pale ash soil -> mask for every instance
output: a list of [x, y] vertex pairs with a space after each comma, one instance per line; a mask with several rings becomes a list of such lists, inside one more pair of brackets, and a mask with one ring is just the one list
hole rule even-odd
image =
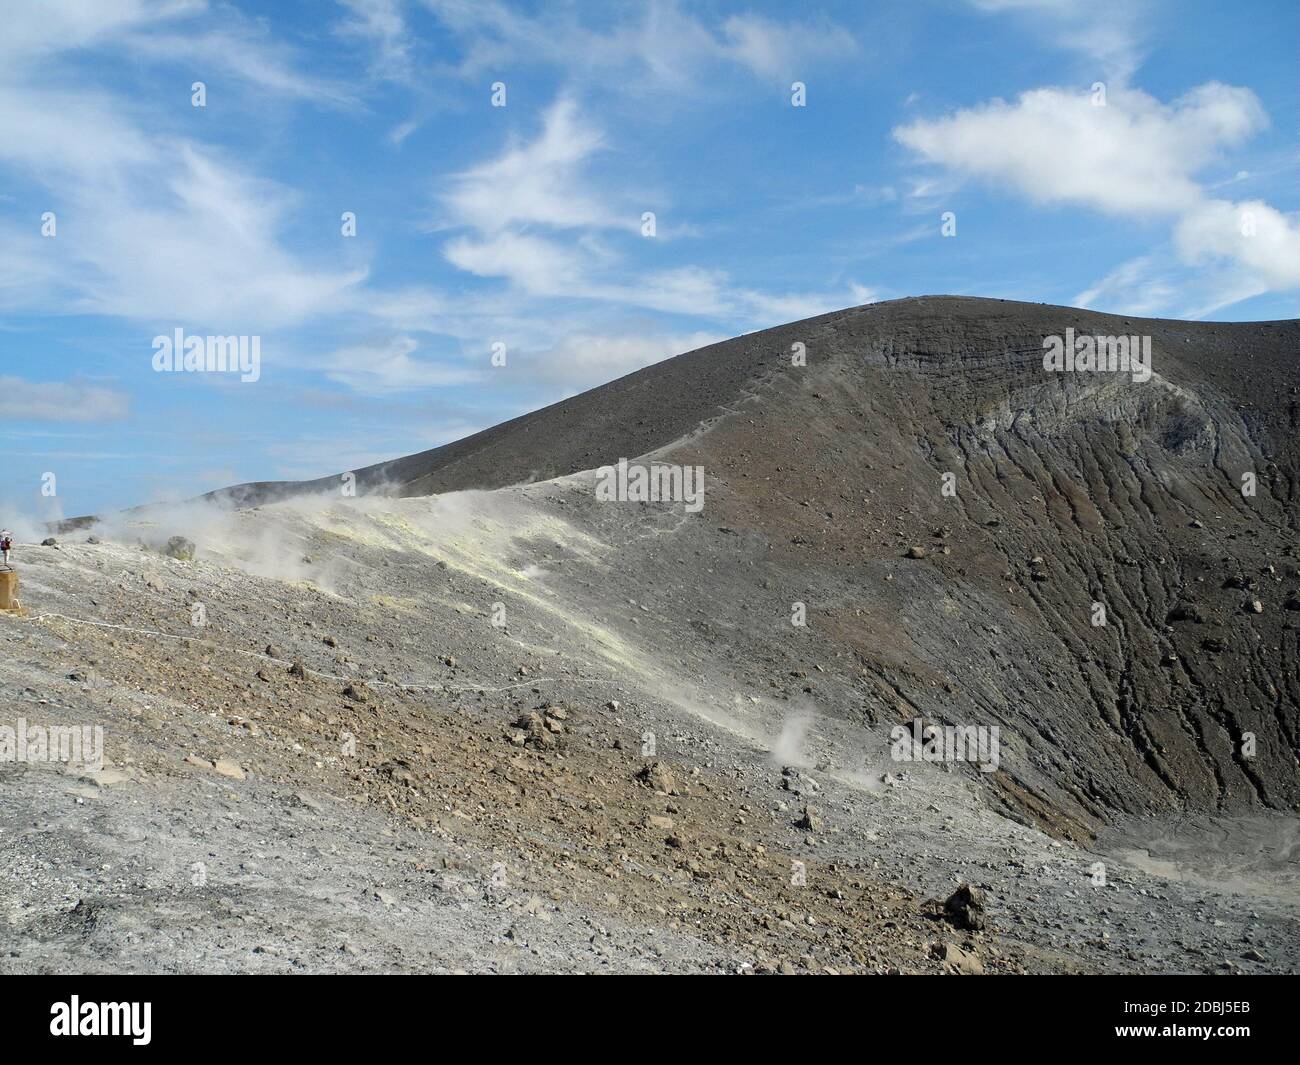
[[[102, 724], [108, 765], [100, 775], [50, 766], [0, 766], [0, 961], [2, 971], [939, 972], [1295, 972], [1300, 964], [1300, 909], [1291, 879], [1295, 818], [1260, 812], [1246, 852], [1231, 825], [1137, 826], [1114, 845], [1135, 862], [1076, 845], [1014, 820], [977, 772], [891, 763], [878, 686], [821, 626], [831, 618], [814, 606], [806, 631], [790, 627], [791, 575], [763, 542], [672, 506], [596, 505], [588, 474], [521, 488], [404, 500], [306, 500], [232, 514], [194, 511], [90, 545], [76, 532], [51, 549], [22, 543], [16, 558], [30, 619], [0, 618], [0, 723]], [[989, 930], [971, 934], [935, 918], [933, 905], [964, 880], [988, 889]], [[199, 542], [198, 561], [175, 561], [137, 543], [180, 531]], [[1108, 886], [1092, 886], [1090, 870], [1104, 859]], [[805, 863], [806, 886], [791, 884], [793, 862]], [[203, 628], [190, 624], [196, 602], [207, 612]]]

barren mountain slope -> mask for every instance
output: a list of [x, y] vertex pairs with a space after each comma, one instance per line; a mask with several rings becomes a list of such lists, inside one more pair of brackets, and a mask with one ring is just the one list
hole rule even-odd
[[[847, 310], [687, 354], [458, 443], [359, 472], [360, 498], [341, 497], [336, 477], [306, 484], [241, 486], [186, 508], [144, 508], [18, 551], [27, 619], [5, 618], [0, 695], [7, 716], [104, 725], [109, 771], [84, 777], [42, 766], [0, 768], [0, 956], [10, 968], [558, 971], [1137, 971], [1294, 970], [1300, 918], [1296, 884], [1299, 582], [1296, 531], [1298, 325], [1155, 322], [1003, 301], [925, 298]], [[1042, 339], [1067, 330], [1152, 337], [1154, 376], [1044, 372]], [[703, 466], [706, 504], [600, 502], [593, 468], [623, 458]], [[999, 766], [893, 761], [890, 727], [914, 720], [1000, 727]], [[932, 906], [965, 880], [989, 892], [986, 930], [955, 929]], [[172, 534], [199, 544], [193, 561], [159, 553]]]
[[[851, 654], [874, 685], [871, 696], [848, 691], [832, 711], [871, 722], [923, 716], [944, 723], [1001, 722], [1010, 754], [1008, 772], [993, 778], [1009, 807], [1068, 831], [1089, 830], [1113, 812], [1146, 813], [1178, 808], [1294, 808], [1298, 800], [1300, 564], [1297, 541], [1300, 422], [1300, 325], [1294, 322], [1227, 324], [1148, 320], [998, 300], [928, 297], [855, 308], [703, 348], [445, 447], [358, 471], [358, 484], [414, 495], [553, 477], [670, 447], [663, 458], [701, 464], [713, 485], [706, 522], [751, 535], [779, 566], [789, 599], [814, 604], [828, 652]], [[1043, 338], [1071, 328], [1080, 334], [1151, 336], [1154, 374], [1143, 383], [1124, 373], [1049, 373], [1043, 369]], [[238, 486], [227, 496], [249, 502], [286, 492], [333, 489], [336, 477], [304, 484]], [[723, 612], [738, 592], [724, 588], [686, 607], [696, 613]], [[791, 365], [794, 344], [806, 346], [807, 366]], [[927, 550], [925, 560], [899, 560], [914, 545]], [[1256, 479], [1255, 495], [1242, 494], [1243, 474]], [[944, 473], [952, 473], [955, 496], [941, 493]]]
[[[833, 640], [810, 577], [801, 581], [811, 605], [807, 629], [790, 626], [788, 564], [761, 538], [720, 529], [680, 507], [599, 504], [589, 473], [525, 488], [402, 499], [316, 497], [239, 511], [162, 513], [49, 546], [19, 545], [28, 619], [4, 618], [0, 694], [5, 720], [104, 728], [104, 769], [32, 763], [0, 767], [0, 967], [8, 971], [581, 971], [986, 972], [1294, 970], [1300, 925], [1294, 820], [1257, 810], [1250, 821], [1166, 819], [1153, 833], [1080, 846], [999, 815], [1000, 790], [966, 767], [890, 761], [888, 729], [844, 710], [879, 705], [879, 682]], [[942, 919], [937, 905], [964, 881], [987, 893], [985, 927], [972, 930]], [[195, 561], [172, 559], [149, 547], [180, 531], [200, 544]]]

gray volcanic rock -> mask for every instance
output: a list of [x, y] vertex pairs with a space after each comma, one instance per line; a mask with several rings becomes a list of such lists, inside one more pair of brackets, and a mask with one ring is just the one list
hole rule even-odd
[[[938, 723], [998, 725], [1006, 769], [988, 779], [1011, 813], [1070, 835], [1087, 835], [1116, 813], [1300, 805], [1300, 683], [1295, 625], [1281, 608], [1300, 561], [1295, 539], [1300, 462], [1300, 325], [1295, 322], [1191, 322], [1145, 319], [1007, 300], [922, 296], [852, 308], [701, 348], [443, 447], [356, 471], [357, 489], [416, 495], [545, 479], [652, 453], [706, 467], [717, 525], [767, 541], [789, 584], [827, 588], [821, 659], [850, 656], [878, 687], [885, 706], [863, 706], [867, 723], [891, 721], [898, 702]], [[1078, 334], [1150, 335], [1154, 375], [1140, 385], [1129, 373], [1044, 371], [1044, 337]], [[215, 496], [242, 505], [338, 486], [337, 476], [314, 481], [237, 485]], [[1242, 602], [1221, 588], [1227, 576], [1267, 590]], [[941, 551], [921, 546], [937, 527], [950, 527]], [[918, 563], [895, 578], [888, 563], [902, 554]], [[806, 365], [792, 365], [792, 345], [806, 346]], [[1243, 475], [1256, 475], [1257, 494], [1242, 495]], [[1176, 624], [1201, 615], [1213, 624]]]
[[[1285, 389], [1275, 394], [1270, 384], [1295, 383], [1295, 353], [1300, 332], [1295, 322], [1205, 323], [1114, 316], [1064, 307], [968, 297], [932, 296], [868, 304], [720, 342], [655, 364], [599, 387], [444, 446], [357, 470], [357, 488], [417, 495], [472, 488], [492, 488], [561, 476], [647, 453], [671, 443], [752, 400], [754, 387], [772, 383], [776, 375], [798, 375], [791, 365], [791, 344], [806, 344], [808, 370], [846, 361], [912, 371], [937, 384], [946, 379], [957, 389], [952, 395], [932, 394], [938, 416], [971, 423], [979, 414], [1037, 418], [1039, 426], [1081, 406], [1103, 415], [1136, 414], [1136, 392], [1075, 382], [1090, 375], [1063, 374], [1049, 381], [1041, 369], [1042, 338], [1072, 327], [1080, 334], [1152, 335], [1157, 374], [1192, 393], [1163, 405], [1162, 441], [1179, 447], [1206, 428], [1187, 407], [1200, 387], [1215, 386], [1225, 399], [1259, 405], [1257, 429], [1286, 433]], [[304, 482], [252, 482], [209, 493], [248, 506], [303, 491], [336, 490], [337, 475]]]
[[[762, 541], [795, 598], [822, 587], [821, 660], [847, 657], [879, 690], [859, 711], [869, 723], [892, 720], [897, 702], [937, 723], [999, 725], [1005, 770], [988, 776], [1009, 812], [1068, 834], [1087, 834], [1116, 813], [1143, 815], [1180, 808], [1297, 807], [1300, 685], [1295, 624], [1281, 610], [1300, 561], [1296, 540], [1300, 436], [1300, 327], [1294, 322], [1194, 323], [1122, 317], [1053, 306], [957, 297], [922, 297], [849, 309], [690, 352], [450, 445], [357, 471], [357, 486], [415, 495], [549, 478], [661, 450], [665, 459], [703, 464], [710, 482], [710, 523]], [[1045, 336], [1081, 334], [1151, 336], [1154, 374], [1141, 384], [1124, 372], [1049, 373], [1042, 368]], [[217, 496], [244, 504], [337, 485], [326, 477], [310, 483], [237, 485]], [[1243, 602], [1222, 588], [1227, 577], [1261, 589]], [[942, 550], [923, 547], [936, 527], [946, 527]], [[791, 365], [794, 344], [806, 346], [807, 366]], [[891, 562], [904, 554], [917, 564], [894, 575]], [[1256, 478], [1256, 495], [1242, 495], [1245, 475]]]
[[[995, 300], [919, 298], [846, 310], [695, 351], [443, 448], [357, 471], [358, 498], [342, 498], [336, 480], [239, 486], [214, 495], [200, 559], [160, 560], [131, 530], [32, 557], [27, 598], [45, 618], [25, 623], [0, 674], [0, 693], [29, 716], [47, 704], [73, 722], [104, 723], [113, 767], [85, 778], [29, 772], [0, 781], [5, 823], [35, 825], [38, 811], [58, 811], [59, 862], [34, 870], [24, 850], [0, 839], [0, 890], [19, 900], [0, 943], [24, 969], [123, 964], [111, 924], [141, 929], [166, 967], [287, 968], [263, 940], [315, 972], [344, 968], [588, 971], [1211, 971], [1222, 963], [1291, 971], [1300, 893], [1293, 870], [1300, 698], [1297, 525], [1300, 324], [1162, 322]], [[703, 467], [706, 505], [602, 501], [591, 470], [624, 458]], [[1151, 337], [1153, 376], [1043, 370], [1043, 339], [1067, 332]], [[92, 943], [72, 907], [84, 896], [108, 908]], [[979, 886], [941, 923], [933, 910], [959, 884]], [[153, 536], [196, 532], [155, 511], [143, 517]], [[308, 849], [280, 847], [286, 814]], [[66, 680], [72, 665], [88, 667], [94, 685]], [[103, 825], [124, 836], [101, 854]], [[162, 919], [154, 884], [177, 916]]]

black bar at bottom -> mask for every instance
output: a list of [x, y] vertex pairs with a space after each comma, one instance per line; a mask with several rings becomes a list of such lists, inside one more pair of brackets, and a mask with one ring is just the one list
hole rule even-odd
[[[1083, 1050], [1111, 1045], [1152, 1043], [1177, 1046], [1181, 1054], [1197, 1043], [1219, 1052], [1263, 1039], [1280, 1047], [1293, 1030], [1297, 983], [1284, 977], [1199, 977], [877, 977], [841, 993], [840, 1006], [810, 1010], [793, 988], [755, 980], [723, 997], [670, 996], [673, 1027], [692, 1021], [743, 1040], [755, 1021], [747, 1008], [740, 1022], [734, 1006], [775, 994], [773, 1008], [793, 1026], [787, 1033], [797, 1043], [799, 1030], [823, 1040], [828, 1030], [841, 1026], [852, 1039], [872, 1038], [891, 1030], [905, 1038], [973, 1040], [985, 1048]], [[434, 988], [429, 977], [160, 976], [26, 977], [0, 978], [5, 1054], [19, 1050], [92, 1052], [111, 1042], [127, 1052], [194, 1050], [227, 1042], [265, 1052], [375, 1050], [391, 1043], [395, 1048], [428, 1035], [430, 1025], [447, 1036], [461, 1021], [478, 1028], [485, 1016], [457, 1013], [456, 995], [446, 983]], [[569, 1004], [580, 1016], [553, 1015], [548, 1027], [581, 1024], [580, 1042], [590, 1046], [598, 1034], [626, 1038], [656, 1021], [656, 993], [644, 985], [630, 1001], [625, 992], [603, 1006], [600, 993]], [[505, 1011], [494, 1038], [508, 1045], [514, 1024], [507, 1018], [522, 1007], [517, 992], [487, 1007], [489, 1012]], [[520, 1035], [534, 1041], [541, 1032], [521, 1016]], [[485, 1002], [483, 990], [466, 991], [476, 1005]], [[860, 996], [858, 1008], [843, 1008]]]

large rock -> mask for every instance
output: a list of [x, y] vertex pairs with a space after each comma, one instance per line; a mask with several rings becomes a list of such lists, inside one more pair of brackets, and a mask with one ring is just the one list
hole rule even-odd
[[947, 920], [958, 928], [974, 931], [982, 930], [986, 925], [984, 893], [978, 888], [963, 882], [944, 903], [944, 913]]
[[670, 768], [663, 761], [655, 761], [644, 766], [637, 774], [637, 781], [657, 792], [669, 795], [678, 794], [678, 785]]

